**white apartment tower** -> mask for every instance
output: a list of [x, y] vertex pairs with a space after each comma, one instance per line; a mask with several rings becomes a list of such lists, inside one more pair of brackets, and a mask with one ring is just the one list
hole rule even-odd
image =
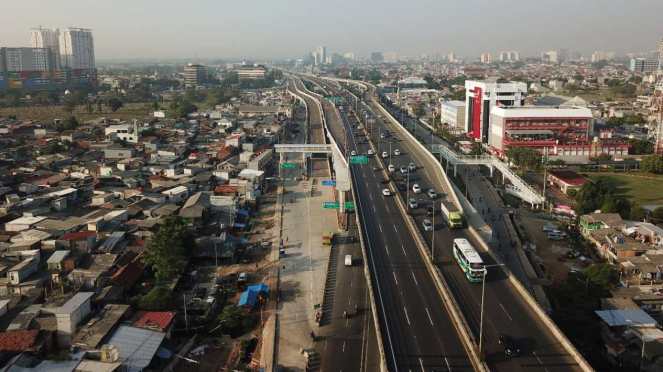
[[500, 51], [499, 56], [499, 60], [502, 62], [512, 62], [519, 61], [520, 59], [520, 55], [519, 51]]
[[327, 51], [325, 46], [318, 46], [316, 50], [316, 54], [317, 56], [316, 61], [317, 63], [315, 64], [324, 64], [327, 60]]
[[60, 64], [62, 68], [75, 69], [95, 69], [94, 43], [91, 29], [69, 28], [64, 30], [60, 30], [59, 36], [60, 58]]
[[31, 48], [47, 48], [52, 51], [53, 65], [55, 69], [60, 69], [60, 52], [59, 39], [60, 29], [45, 29], [41, 28], [31, 28]]
[[0, 50], [0, 71], [11, 71], [15, 72], [24, 71], [47, 71], [53, 69], [53, 56], [52, 51], [48, 48], [29, 48], [25, 47], [13, 48], [2, 47]]
[[486, 64], [491, 62], [492, 60], [492, 58], [490, 54], [488, 53], [482, 53], [480, 59], [481, 63], [485, 63]]

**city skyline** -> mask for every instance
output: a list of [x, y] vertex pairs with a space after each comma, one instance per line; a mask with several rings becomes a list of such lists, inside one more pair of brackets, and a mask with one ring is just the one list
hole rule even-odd
[[[569, 0], [561, 0], [551, 4], [533, 4], [523, 1], [511, 2], [509, 7], [498, 6], [486, 0], [480, 0], [471, 4], [441, 4], [418, 1], [408, 4], [410, 12], [403, 12], [398, 3], [370, 0], [359, 3], [341, 0], [331, 5], [320, 3], [279, 3], [263, 2], [217, 4], [206, 0], [192, 4], [170, 1], [143, 1], [137, 4], [122, 0], [111, 8], [75, 0], [65, 9], [55, 3], [33, 0], [29, 18], [15, 17], [4, 21], [2, 45], [8, 47], [29, 46], [29, 29], [38, 27], [51, 28], [78, 27], [92, 29], [95, 36], [96, 60], [193, 58], [210, 59], [295, 59], [320, 45], [326, 45], [328, 53], [351, 53], [368, 59], [373, 51], [393, 52], [411, 57], [455, 52], [458, 57], [478, 57], [483, 53], [497, 54], [502, 50], [519, 50], [522, 56], [539, 57], [542, 51], [557, 51], [563, 48], [587, 56], [597, 50], [615, 51], [619, 55], [656, 50], [663, 29], [654, 17], [643, 17], [642, 14], [656, 14], [663, 11], [663, 3], [632, 3], [591, 0], [578, 4]], [[187, 22], [181, 15], [199, 12], [206, 14], [220, 14], [223, 22]], [[150, 14], [139, 22], [117, 23], [117, 19], [126, 16], [125, 9], [130, 4], [133, 14]], [[398, 22], [384, 22], [397, 16]], [[622, 22], [631, 18], [634, 22]]]

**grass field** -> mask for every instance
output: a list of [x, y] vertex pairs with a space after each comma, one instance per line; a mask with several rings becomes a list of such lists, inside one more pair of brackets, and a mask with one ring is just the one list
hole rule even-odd
[[593, 179], [602, 178], [610, 185], [614, 186], [620, 194], [628, 195], [631, 202], [636, 202], [642, 205], [658, 205], [663, 204], [663, 176], [646, 173], [634, 173], [629, 175], [623, 174], [593, 173], [589, 177]]
[[64, 119], [73, 115], [81, 122], [102, 117], [107, 117], [115, 119], [128, 120], [149, 116], [154, 111], [150, 103], [127, 103], [121, 108], [115, 112], [108, 111], [106, 107], [102, 105], [102, 112], [98, 112], [96, 105], [93, 105], [93, 113], [87, 114], [85, 107], [80, 105], [76, 107], [72, 114], [65, 111], [62, 106], [23, 107], [0, 108], [0, 117], [7, 117], [14, 115], [21, 120], [33, 120], [50, 122], [56, 119]]

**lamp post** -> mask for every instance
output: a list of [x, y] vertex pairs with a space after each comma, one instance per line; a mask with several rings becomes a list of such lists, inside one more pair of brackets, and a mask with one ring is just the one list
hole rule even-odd
[[642, 347], [640, 361], [639, 371], [642, 372], [643, 368], [643, 363], [645, 355], [645, 351], [647, 330], [646, 326], [642, 323], [634, 320], [626, 319], [627, 322], [640, 324], [639, 325], [643, 327]]
[[588, 292], [588, 288], [589, 280], [588, 279], [584, 281], [578, 278], [575, 279], [584, 284], [585, 284], [585, 290], [586, 296]]
[[431, 261], [434, 261], [434, 251], [435, 225], [435, 201], [433, 200], [432, 204], [433, 212], [432, 218], [433, 230], [432, 235], [431, 254]]
[[484, 302], [485, 284], [487, 276], [488, 268], [491, 267], [500, 266], [504, 266], [504, 264], [494, 264], [490, 265], [484, 265], [483, 268], [483, 273], [482, 290], [481, 301], [480, 324], [479, 348], [479, 353], [481, 353], [483, 349], [482, 348], [483, 322], [484, 306]]

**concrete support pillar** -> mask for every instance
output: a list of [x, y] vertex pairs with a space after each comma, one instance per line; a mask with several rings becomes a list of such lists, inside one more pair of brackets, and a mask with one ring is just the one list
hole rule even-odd
[[489, 166], [490, 171], [490, 175], [491, 179], [493, 177], [494, 167], [491, 163]]
[[457, 175], [457, 164], [455, 164], [453, 165], [454, 169], [454, 177], [458, 176]]
[[341, 216], [345, 215], [344, 214], [345, 195], [345, 192], [343, 191], [339, 191], [340, 213]]

